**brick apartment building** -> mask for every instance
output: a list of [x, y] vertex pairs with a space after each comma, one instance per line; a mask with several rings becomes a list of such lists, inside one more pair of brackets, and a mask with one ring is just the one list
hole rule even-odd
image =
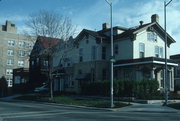
[[0, 77], [5, 76], [8, 82], [8, 87], [12, 87], [13, 71], [13, 69], [18, 68], [23, 68], [21, 67], [28, 68], [29, 66], [29, 55], [32, 49], [34, 44], [34, 40], [32, 37], [26, 36], [22, 34], [18, 34], [16, 25], [10, 22], [11, 21], [6, 21], [5, 25], [0, 25], [0, 43], [1, 41], [0, 48]]

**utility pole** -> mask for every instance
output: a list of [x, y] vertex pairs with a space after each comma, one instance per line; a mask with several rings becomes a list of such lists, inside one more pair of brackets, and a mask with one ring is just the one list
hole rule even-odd
[[107, 0], [105, 0], [110, 7], [110, 21], [111, 35], [111, 60], [110, 58], [111, 67], [110, 65], [111, 71], [111, 75], [110, 90], [110, 94], [111, 108], [115, 107], [114, 106], [113, 95], [113, 78], [114, 74], [112, 73], [114, 73], [113, 68], [114, 57], [114, 53], [113, 50], [114, 52], [113, 47], [113, 33], [112, 18], [112, 2], [110, 2]]
[[166, 7], [173, 1], [171, 0], [168, 2], [166, 2], [166, 0], [164, 2], [164, 25], [165, 39], [165, 72], [164, 87], [164, 95], [165, 101], [163, 105], [165, 105], [166, 106], [168, 102], [168, 90], [167, 83], [168, 79], [167, 72], [168, 74], [167, 69], [167, 38], [166, 23]]

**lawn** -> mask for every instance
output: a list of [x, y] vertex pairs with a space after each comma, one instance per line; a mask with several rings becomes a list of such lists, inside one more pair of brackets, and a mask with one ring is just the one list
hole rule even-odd
[[[110, 106], [110, 102], [109, 100], [97, 99], [87, 99], [77, 98], [69, 96], [58, 96], [53, 98], [53, 100], [51, 100], [47, 97], [43, 97], [29, 96], [21, 96], [23, 97], [19, 97], [16, 99], [25, 100], [40, 101], [50, 102], [54, 102], [55, 103], [69, 105], [84, 106], [90, 107], [105, 108], [109, 108]], [[131, 105], [129, 104], [123, 103], [119, 101], [115, 101], [114, 104], [115, 104], [115, 108], [119, 108]]]
[[179, 109], [180, 111], [180, 103], [174, 103], [172, 104], [168, 104], [168, 106], [172, 108]]

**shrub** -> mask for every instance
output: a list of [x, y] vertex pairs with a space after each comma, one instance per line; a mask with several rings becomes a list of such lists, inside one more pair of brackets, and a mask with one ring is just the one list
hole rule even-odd
[[[152, 99], [159, 94], [157, 90], [159, 86], [159, 85], [157, 80], [150, 80], [144, 79], [140, 81], [126, 80], [114, 80], [114, 95], [120, 97], [134, 97], [142, 99]], [[108, 80], [104, 81], [100, 81], [88, 84], [83, 84], [81, 88], [81, 91], [83, 95], [94, 95], [105, 96], [109, 96], [110, 92], [110, 81], [106, 81]]]

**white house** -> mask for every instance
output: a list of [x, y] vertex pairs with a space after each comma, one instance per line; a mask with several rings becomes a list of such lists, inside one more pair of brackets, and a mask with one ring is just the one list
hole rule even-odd
[[[126, 79], [141, 80], [145, 78], [148, 79], [155, 79], [159, 81], [160, 87], [164, 87], [164, 67], [165, 61], [164, 56], [164, 46], [165, 48], [164, 38], [165, 34], [163, 28], [158, 24], [159, 18], [157, 14], [153, 14], [151, 18], [151, 22], [144, 25], [141, 20], [140, 25], [130, 28], [118, 27], [120, 26], [113, 27], [114, 49], [114, 57], [116, 61], [114, 64], [114, 79]], [[54, 76], [58, 77], [55, 82], [56, 89], [62, 86], [63, 91], [69, 91], [80, 92], [80, 87], [85, 83], [89, 83], [100, 80], [106, 80], [110, 79], [110, 30], [109, 26], [105, 23], [100, 31], [94, 31], [83, 29], [75, 39], [72, 39], [63, 44], [59, 45], [59, 51], [55, 52], [53, 57], [54, 67], [59, 68], [54, 71]], [[174, 83], [173, 68], [178, 65], [170, 60], [168, 60], [168, 79], [169, 89], [172, 90], [174, 89]], [[171, 44], [176, 41], [168, 34], [167, 39], [168, 45], [167, 43], [168, 52]], [[167, 57], [169, 58], [169, 54], [167, 53]], [[62, 82], [58, 80], [64, 80]], [[56, 76], [59, 74], [60, 76]]]

